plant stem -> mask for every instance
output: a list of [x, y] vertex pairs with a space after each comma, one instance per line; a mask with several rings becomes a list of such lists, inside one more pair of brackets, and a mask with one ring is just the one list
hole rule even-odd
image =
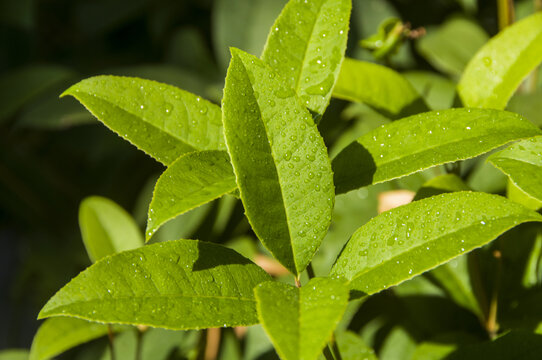
[[514, 4], [513, 0], [497, 0], [498, 15], [499, 29], [501, 31], [505, 28], [510, 25], [514, 22], [515, 16]]
[[329, 345], [326, 345], [324, 349], [323, 350], [323, 354], [326, 360], [336, 360], [333, 354], [330, 349]]
[[502, 255], [499, 250], [495, 250], [493, 254], [497, 262], [497, 269], [495, 273], [495, 285], [494, 283], [491, 299], [489, 304], [488, 315], [486, 323], [486, 329], [491, 339], [495, 339], [499, 326], [497, 320], [498, 298], [500, 279], [502, 271]]
[[107, 326], [108, 330], [108, 334], [110, 353], [110, 358], [111, 360], [115, 360], [116, 356], [115, 357], [114, 342], [114, 334], [111, 325], [109, 325]]
[[309, 279], [311, 279], [315, 277], [314, 269], [313, 268], [312, 263], [309, 263], [307, 267], [307, 272]]
[[143, 330], [142, 332], [139, 328], [137, 329], [136, 330], [136, 347], [135, 360], [140, 360], [141, 358], [142, 340], [143, 334]]
[[300, 276], [301, 275], [299, 275], [295, 277], [295, 286], [299, 288], [301, 287]]

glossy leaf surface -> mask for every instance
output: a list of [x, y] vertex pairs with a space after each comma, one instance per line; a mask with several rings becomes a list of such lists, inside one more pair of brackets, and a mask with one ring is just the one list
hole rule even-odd
[[80, 206], [79, 213], [79, 223], [84, 244], [90, 259], [94, 262], [106, 256], [122, 251], [137, 248], [143, 245], [143, 238], [140, 230], [132, 217], [121, 207], [112, 201], [106, 198], [97, 196], [92, 196], [84, 199]]
[[479, 50], [467, 66], [458, 85], [458, 92], [464, 105], [468, 107], [476, 107], [500, 109], [504, 109], [508, 101], [522, 81], [542, 60], [542, 13], [538, 12], [510, 26], [498, 34]]
[[228, 154], [223, 151], [211, 151], [193, 152], [182, 156], [169, 166], [156, 183], [153, 197], [149, 209], [146, 237], [148, 241], [161, 225], [177, 216], [230, 192], [237, 188], [234, 175]]
[[516, 186], [532, 197], [538, 200], [542, 200], [542, 137], [535, 137], [528, 140], [521, 141], [514, 144], [503, 150], [491, 155], [488, 159], [488, 161], [507, 175]]
[[342, 65], [337, 82], [333, 90], [333, 97], [345, 100], [363, 103], [368, 105], [383, 113], [389, 117], [396, 118], [403, 114], [407, 115], [428, 110], [426, 105], [425, 105], [417, 92], [407, 80], [400, 74], [391, 69], [381, 65], [345, 58]]
[[104, 336], [108, 333], [108, 327], [107, 325], [74, 318], [64, 317], [47, 319], [40, 327], [33, 340], [30, 355], [30, 360], [40, 360], [49, 359], [66, 351], [76, 346], [97, 338]]
[[262, 57], [295, 91], [306, 107], [318, 114], [322, 114], [328, 105], [332, 90], [337, 79], [345, 51], [351, 7], [351, 0], [314, 0], [309, 2], [302, 0], [291, 0], [285, 7], [271, 29]]
[[348, 289], [343, 282], [326, 278], [313, 278], [305, 285], [299, 288], [287, 284], [276, 282], [269, 282], [258, 285], [254, 290], [257, 301], [258, 315], [263, 326], [274, 345], [278, 353], [283, 360], [312, 360], [316, 359], [331, 336], [347, 306], [349, 294]]
[[359, 291], [360, 295], [376, 293], [388, 287], [395, 285], [433, 268], [459, 255], [486, 244], [501, 234], [519, 224], [532, 221], [542, 221], [541, 215], [509, 201], [502, 197], [483, 193], [457, 192], [440, 195], [415, 202], [386, 212], [376, 217], [354, 233], [332, 269], [332, 275], [343, 277], [351, 281], [350, 285], [353, 290]]
[[333, 159], [334, 180], [338, 194], [364, 186], [382, 182], [397, 178], [438, 165], [474, 157], [512, 141], [540, 134], [540, 130], [517, 114], [497, 110], [483, 109], [465, 109], [461, 108], [423, 113], [399, 120], [376, 129], [364, 135], [347, 147]]
[[99, 261], [85, 270], [52, 297], [40, 312], [39, 317], [68, 316], [108, 323], [139, 324], [172, 329], [196, 329], [209, 327], [251, 325], [258, 322], [253, 290], [258, 283], [270, 280], [269, 276], [260, 268], [235, 252], [220, 245], [192, 240], [170, 241], [116, 254]]
[[232, 49], [232, 59], [226, 80], [223, 104], [225, 136], [245, 211], [255, 233], [263, 243], [283, 265], [295, 274], [301, 272], [310, 261], [325, 235], [331, 219], [334, 197], [331, 168], [325, 145], [310, 115], [291, 88], [262, 61], [237, 49]]
[[111, 76], [97, 76], [82, 81], [74, 85], [64, 92], [62, 96], [71, 95], [78, 99], [89, 111], [109, 128], [128, 141], [157, 160], [167, 165], [171, 163], [184, 153], [199, 150], [225, 150], [221, 121], [221, 111], [219, 107], [195, 95], [172, 86], [152, 81], [135, 78]]

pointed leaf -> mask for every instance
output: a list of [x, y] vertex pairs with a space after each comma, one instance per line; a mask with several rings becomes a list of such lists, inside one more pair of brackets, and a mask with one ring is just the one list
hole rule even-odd
[[149, 212], [146, 235], [147, 240], [166, 222], [196, 207], [204, 204], [232, 191], [237, 188], [232, 167], [226, 151], [211, 151], [193, 152], [182, 156], [169, 166], [156, 183], [152, 200], [149, 208]]
[[390, 118], [395, 118], [429, 110], [417, 92], [408, 81], [400, 74], [391, 69], [381, 65], [345, 58], [343, 62], [337, 82], [333, 90], [333, 97], [345, 100], [363, 103], [383, 113]]
[[530, 139], [518, 142], [501, 151], [491, 155], [487, 160], [488, 161], [507, 175], [516, 186], [532, 197], [538, 200], [542, 200], [542, 137], [534, 137]]
[[97, 76], [77, 83], [64, 92], [62, 96], [70, 95], [76, 98], [95, 116], [109, 128], [140, 149], [159, 161], [167, 165], [171, 163], [184, 153], [199, 150], [225, 150], [221, 120], [221, 111], [219, 107], [195, 95], [172, 86], [152, 81], [135, 78], [112, 76]]
[[468, 107], [476, 107], [500, 109], [504, 109], [508, 101], [522, 81], [542, 60], [542, 11], [528, 17], [508, 27], [494, 37], [479, 50], [467, 66], [458, 85], [458, 92], [464, 105]]
[[143, 237], [134, 219], [121, 207], [109, 199], [97, 196], [92, 196], [84, 199], [80, 206], [79, 213], [79, 223], [83, 240], [88, 254], [91, 261], [94, 262], [106, 256], [122, 251], [137, 248], [143, 245]]
[[226, 80], [223, 103], [225, 136], [245, 211], [255, 233], [279, 261], [294, 274], [301, 272], [310, 261], [325, 235], [330, 222], [334, 199], [334, 191], [330, 163], [324, 143], [310, 115], [292, 90], [262, 61], [237, 49], [232, 49], [232, 58]]
[[62, 317], [47, 319], [40, 327], [33, 340], [30, 355], [30, 360], [40, 360], [49, 359], [79, 345], [106, 335], [108, 331], [107, 325], [74, 318]]
[[274, 345], [282, 360], [310, 360], [317, 359], [323, 348], [330, 339], [332, 334], [347, 306], [349, 294], [348, 289], [342, 282], [327, 278], [313, 278], [302, 288], [297, 288], [291, 285], [277, 282], [267, 282], [259, 285], [254, 289], [257, 302], [258, 315], [265, 330]]
[[373, 349], [368, 346], [361, 337], [353, 332], [349, 331], [344, 331], [336, 334], [336, 341], [342, 360], [378, 360], [375, 354]]
[[356, 231], [339, 257], [332, 270], [332, 275], [348, 278], [352, 289], [360, 292], [360, 295], [375, 293], [385, 288], [396, 285], [419, 274], [431, 269], [459, 255], [486, 244], [504, 232], [521, 223], [532, 221], [542, 222], [541, 215], [509, 201], [502, 197], [483, 193], [458, 192], [440, 195], [414, 202], [379, 215]]
[[306, 107], [318, 114], [323, 114], [328, 105], [332, 90], [337, 79], [346, 47], [351, 7], [351, 0], [313, 0], [309, 2], [302, 0], [290, 0], [273, 25], [261, 58], [281, 75], [288, 85], [293, 88]]
[[540, 134], [540, 130], [517, 114], [503, 111], [486, 109], [465, 109], [461, 108], [423, 113], [399, 120], [376, 129], [362, 136], [343, 150], [333, 161], [334, 180], [338, 194], [367, 185], [387, 181], [438, 165], [474, 157], [512, 141]]
[[256, 305], [253, 294], [253, 288], [261, 282], [269, 281], [270, 277], [260, 268], [234, 251], [215, 244], [191, 240], [170, 241], [116, 254], [98, 261], [80, 274], [53, 296], [40, 312], [39, 318], [54, 316], [70, 316], [95, 321], [111, 323], [138, 324], [174, 329], [196, 329], [210, 327], [250, 325], [257, 323]]

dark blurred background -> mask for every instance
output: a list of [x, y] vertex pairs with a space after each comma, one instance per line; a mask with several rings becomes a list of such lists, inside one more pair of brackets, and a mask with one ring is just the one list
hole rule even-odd
[[[269, 28], [285, 2], [280, 0], [0, 0], [0, 348], [28, 348], [39, 323], [36, 319], [39, 310], [50, 296], [89, 264], [79, 233], [77, 216], [79, 203], [86, 195], [108, 196], [133, 214], [143, 230], [150, 191], [156, 178], [163, 169], [161, 165], [108, 130], [72, 98], [58, 98], [62, 91], [83, 78], [100, 74], [139, 76], [172, 84], [219, 103], [222, 92], [223, 80], [229, 59], [228, 46], [237, 46], [257, 55], [261, 52]], [[375, 33], [381, 20], [393, 15], [411, 23], [413, 27], [437, 28], [452, 16], [463, 16], [491, 37], [497, 30], [496, 2], [492, 0], [353, 0], [354, 6], [348, 52], [349, 56], [372, 61], [371, 55], [357, 45], [359, 40]], [[431, 54], [413, 42], [407, 42], [391, 60], [391, 65], [398, 70], [420, 70], [433, 72], [452, 82], [457, 80], [457, 74], [435, 61]], [[355, 125], [344, 118], [345, 102], [334, 101], [319, 126], [331, 149], [342, 131]], [[205, 218], [212, 209], [201, 216], [199, 222], [183, 235], [206, 239]], [[530, 10], [533, 1], [518, 1], [518, 5]], [[239, 224], [243, 224], [241, 207], [236, 206]], [[469, 41], [458, 37], [459, 42]]]

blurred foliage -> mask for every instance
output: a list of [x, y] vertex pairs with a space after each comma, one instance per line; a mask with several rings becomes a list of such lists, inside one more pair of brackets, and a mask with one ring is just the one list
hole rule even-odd
[[[70, 85], [91, 75], [110, 74], [136, 76], [168, 83], [197, 94], [219, 104], [231, 45], [260, 56], [267, 32], [286, 0], [0, 0], [0, 349], [28, 348], [39, 324], [35, 319], [40, 308], [51, 295], [89, 264], [78, 227], [77, 210], [83, 198], [92, 195], [109, 197], [133, 214], [143, 232], [152, 187], [164, 167], [106, 129], [71, 98], [58, 99], [58, 95]], [[394, 17], [427, 30], [427, 37], [406, 41], [382, 62], [403, 73], [434, 110], [449, 107], [454, 101], [454, 83], [468, 60], [485, 40], [497, 32], [497, 13], [495, 0], [354, 0], [347, 53], [350, 57], [377, 62], [370, 52], [357, 44], [377, 32], [382, 21]], [[451, 338], [466, 344], [485, 335], [474, 314], [445, 297], [441, 289], [422, 276], [395, 289], [383, 292], [364, 302], [348, 327], [375, 349], [382, 359], [395, 359], [397, 350], [403, 355], [420, 353], [431, 347], [452, 343]], [[316, 275], [326, 273], [353, 231], [376, 215], [379, 192], [402, 188], [417, 191], [430, 176], [441, 174], [439, 169], [404, 179], [355, 191], [337, 197], [333, 223], [314, 262]], [[184, 237], [224, 243], [237, 238], [254, 239], [237, 198], [228, 196], [179, 217], [160, 230], [154, 241], [163, 241]], [[332, 155], [354, 139], [389, 120], [365, 106], [334, 100], [318, 126]], [[481, 159], [465, 162], [461, 175], [474, 190], [505, 193], [506, 178]], [[540, 75], [530, 77], [508, 107], [541, 126]], [[525, 300], [518, 304], [504, 294], [502, 302], [520, 316], [529, 313], [541, 294], [521, 288], [522, 281], [541, 284], [537, 266], [534, 274], [526, 274], [523, 279], [501, 278], [503, 287], [519, 286]], [[247, 359], [264, 359], [276, 357], [260, 327], [250, 327], [241, 345]], [[518, 232], [527, 233], [526, 242], [502, 259], [515, 267], [525, 263], [525, 253], [541, 240], [537, 232], [525, 225], [506, 235], [513, 238]], [[104, 339], [67, 353], [62, 358], [81, 359], [109, 358]], [[491, 250], [514, 242], [499, 241], [469, 257], [490, 258], [480, 276], [490, 278], [495, 262]], [[533, 0], [516, 1], [518, 19], [533, 12]], [[158, 337], [169, 350], [176, 339], [157, 330], [147, 335]], [[237, 354], [231, 333], [225, 333], [224, 354]], [[134, 334], [127, 332], [119, 342], [131, 346]], [[200, 341], [187, 335], [183, 342], [194, 344]], [[514, 327], [514, 316], [503, 320]], [[488, 287], [496, 286], [491, 278]]]

